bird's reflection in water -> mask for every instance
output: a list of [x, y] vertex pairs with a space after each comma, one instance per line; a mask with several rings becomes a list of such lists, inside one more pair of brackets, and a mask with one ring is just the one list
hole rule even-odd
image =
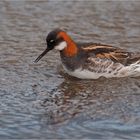
[[[64, 82], [63, 82], [58, 86], [56, 90], [54, 90], [53, 96], [51, 99], [45, 98], [42, 104], [46, 109], [46, 113], [44, 114], [46, 117], [47, 123], [52, 124], [58, 124], [64, 122], [66, 122], [78, 117], [79, 118], [90, 119], [94, 119], [101, 118], [103, 119], [107, 117], [123, 119], [125, 122], [125, 120], [129, 120], [130, 115], [129, 114], [131, 109], [130, 108], [130, 104], [131, 98], [137, 98], [133, 95], [136, 91], [136, 89], [134, 92], [134, 87], [137, 88], [136, 87], [135, 83], [137, 82], [138, 84], [138, 79], [132, 78], [119, 78], [109, 79], [103, 78], [103, 77], [97, 80], [81, 80], [71, 77], [65, 76], [64, 74]], [[131, 92], [130, 90], [130, 85], [132, 88]]]

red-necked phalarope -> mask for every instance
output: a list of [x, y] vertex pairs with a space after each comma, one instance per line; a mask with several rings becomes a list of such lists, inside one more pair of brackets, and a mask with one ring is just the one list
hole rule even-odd
[[87, 44], [79, 45], [73, 41], [69, 35], [64, 31], [60, 29], [56, 29], [54, 30], [48, 34], [47, 39], [46, 37], [47, 46], [46, 50], [34, 61], [38, 62], [45, 54], [51, 50], [55, 49], [60, 51], [60, 54], [64, 70], [70, 75], [81, 79], [96, 79], [103, 76], [104, 77], [108, 78], [115, 77], [122, 77], [131, 76], [135, 77], [136, 76], [140, 76], [140, 53], [135, 53], [126, 51], [126, 50], [110, 46], [111, 45], [93, 44]]

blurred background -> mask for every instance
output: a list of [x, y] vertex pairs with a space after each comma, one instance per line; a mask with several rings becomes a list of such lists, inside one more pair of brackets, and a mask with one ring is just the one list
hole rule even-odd
[[115, 139], [140, 139], [140, 78], [117, 78], [109, 79], [101, 78], [97, 80], [81, 80], [70, 77], [64, 73], [60, 63], [59, 53], [55, 51], [51, 52], [40, 61], [39, 63], [35, 64], [33, 62], [37, 57], [46, 47], [45, 39], [48, 33], [55, 28], [61, 28], [67, 31], [75, 41], [82, 42], [88, 42], [108, 44], [130, 50], [131, 51], [140, 51], [140, 1], [134, 1], [81, 1], [29, 1], [25, 0], [19, 1], [3, 1], [0, 2], [0, 138], [4, 139], [12, 138], [17, 139], [26, 138], [24, 139], [37, 138], [61, 138], [75, 138], [79, 139], [83, 138], [106, 139], [110, 140]]

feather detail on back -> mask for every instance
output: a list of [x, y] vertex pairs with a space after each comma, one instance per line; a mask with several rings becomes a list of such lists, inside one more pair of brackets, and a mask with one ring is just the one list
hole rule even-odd
[[129, 52], [123, 49], [118, 48], [106, 45], [101, 45], [101, 44], [99, 45], [95, 44], [97, 45], [93, 45], [86, 47], [84, 47], [83, 50], [87, 52], [89, 55], [89, 57], [94, 57], [94, 56], [98, 58], [104, 59], [108, 59], [111, 60], [116, 63], [120, 63], [124, 65], [129, 65], [134, 63], [138, 61], [139, 59], [140, 61], [140, 53], [135, 53]]

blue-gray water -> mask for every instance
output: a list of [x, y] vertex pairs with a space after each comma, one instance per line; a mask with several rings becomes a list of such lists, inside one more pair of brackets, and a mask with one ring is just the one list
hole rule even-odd
[[39, 63], [35, 64], [33, 62], [36, 58], [46, 47], [45, 40], [47, 33], [58, 27], [66, 30], [72, 37], [75, 41], [86, 42], [91, 42], [109, 44], [133, 51], [140, 51], [140, 1], [98, 2], [86, 1], [81, 2], [67, 1], [23, 1], [1, 1], [0, 4], [0, 139], [4, 139], [12, 138], [17, 139], [30, 138], [34, 139], [45, 138], [52, 138], [56, 139], [69, 138], [87, 138], [107, 140], [140, 140], [140, 78], [117, 78], [109, 79], [101, 78], [97, 80], [80, 80], [72, 78], [66, 75], [60, 65], [59, 53], [55, 51], [51, 52], [40, 61]]

